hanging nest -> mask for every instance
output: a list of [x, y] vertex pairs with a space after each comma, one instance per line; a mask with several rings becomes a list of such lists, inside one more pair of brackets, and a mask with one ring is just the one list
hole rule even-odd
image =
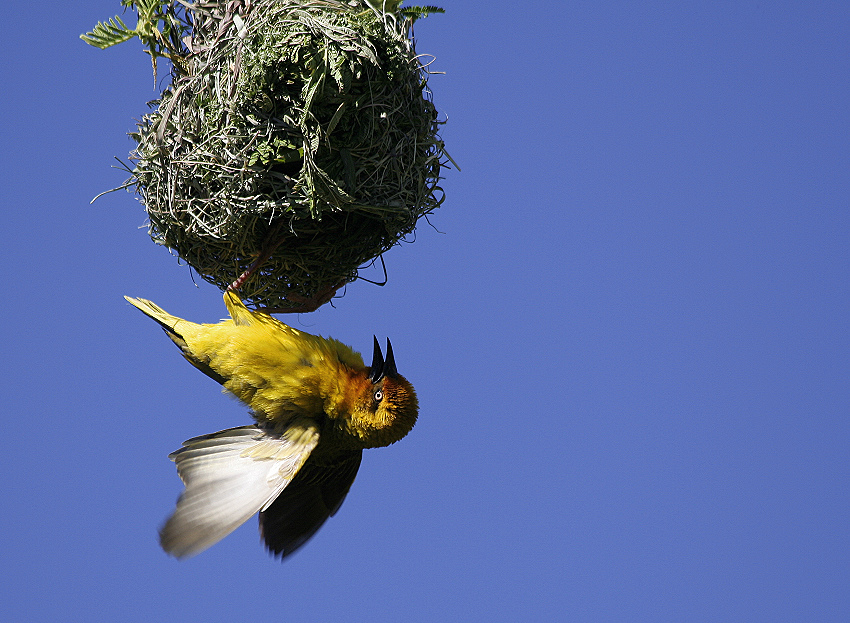
[[375, 259], [413, 231], [418, 219], [436, 209], [443, 200], [439, 174], [448, 157], [438, 134], [440, 124], [427, 84], [428, 72], [415, 51], [409, 32], [410, 20], [397, 11], [386, 13], [363, 1], [305, 0], [198, 1], [183, 9], [182, 55], [171, 54], [173, 79], [131, 136], [139, 143], [131, 155], [136, 164], [127, 186], [135, 189], [149, 215], [151, 239], [173, 250], [207, 281], [225, 289], [251, 268], [251, 275], [240, 284], [240, 295], [255, 307], [284, 310], [321, 297], [357, 277], [357, 268]]

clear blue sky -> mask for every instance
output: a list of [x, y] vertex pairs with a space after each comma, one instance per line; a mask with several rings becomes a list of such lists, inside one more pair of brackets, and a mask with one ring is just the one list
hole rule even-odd
[[261, 549], [255, 519], [197, 558], [178, 563], [159, 550], [155, 533], [182, 488], [167, 454], [191, 436], [251, 422], [245, 410], [184, 361], [155, 325], [124, 302], [122, 295], [142, 296], [195, 321], [214, 321], [225, 315], [219, 294], [148, 239], [143, 209], [129, 193], [115, 193], [88, 205], [93, 196], [125, 179], [110, 166], [133, 146], [125, 134], [155, 96], [149, 62], [137, 42], [102, 52], [82, 44], [77, 35], [119, 11], [118, 0], [6, 5], [0, 102], [3, 241], [3, 415], [0, 597], [5, 621], [630, 621], [850, 621], [850, 369], [848, 323], [850, 248], [850, 6], [845, 2], [444, 2], [447, 12], [417, 25], [418, 51], [435, 54], [434, 103], [450, 119], [442, 135], [463, 173], [447, 172], [445, 205], [418, 232], [417, 241], [387, 253], [388, 286], [353, 283], [331, 309], [288, 319], [298, 328], [335, 337], [367, 353], [374, 335], [391, 337], [399, 368], [416, 385], [421, 401], [420, 421], [409, 437], [393, 447], [368, 452], [347, 501], [308, 546], [282, 565]]

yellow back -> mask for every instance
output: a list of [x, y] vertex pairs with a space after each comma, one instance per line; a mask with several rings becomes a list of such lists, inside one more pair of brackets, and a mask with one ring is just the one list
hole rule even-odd
[[362, 357], [349, 347], [334, 339], [327, 339], [297, 330], [266, 314], [249, 310], [233, 292], [227, 292], [223, 297], [231, 318], [216, 324], [198, 324], [181, 321], [174, 329], [182, 335], [191, 353], [226, 379], [224, 386], [253, 409], [257, 415], [269, 420], [287, 419], [296, 414], [319, 414], [324, 408], [324, 401], [342, 388], [334, 388], [341, 378], [349, 377], [341, 367], [357, 370], [365, 369]]

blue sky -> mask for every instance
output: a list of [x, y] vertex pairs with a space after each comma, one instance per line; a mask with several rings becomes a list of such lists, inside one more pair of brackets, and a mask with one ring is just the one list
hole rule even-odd
[[88, 205], [94, 195], [124, 180], [111, 165], [133, 147], [126, 135], [155, 94], [149, 61], [136, 42], [102, 52], [83, 44], [77, 35], [120, 10], [116, 0], [6, 6], [0, 124], [6, 286], [2, 308], [4, 421], [0, 593], [8, 621], [284, 620], [289, 621], [847, 621], [850, 617], [848, 274], [850, 221], [850, 6], [841, 2], [455, 2], [417, 25], [418, 51], [435, 54], [434, 103], [450, 119], [442, 135], [463, 172], [446, 172], [446, 202], [410, 243], [386, 254], [389, 283], [382, 288], [358, 281], [330, 308], [286, 319], [300, 329], [335, 337], [368, 354], [373, 334], [391, 337], [399, 369], [415, 384], [421, 400], [420, 423], [402, 443], [366, 453], [358, 478], [341, 510], [304, 549], [281, 565], [260, 547], [255, 519], [197, 558], [178, 563], [159, 550], [155, 534], [182, 488], [167, 454], [189, 437], [251, 422], [245, 410], [185, 362], [153, 323], [125, 303], [122, 295], [143, 296], [191, 320], [213, 322], [225, 314], [219, 293], [146, 237], [144, 210], [130, 194], [116, 192]]

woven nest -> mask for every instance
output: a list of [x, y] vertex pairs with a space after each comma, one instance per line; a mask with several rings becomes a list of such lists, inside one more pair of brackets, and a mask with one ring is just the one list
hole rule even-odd
[[195, 1], [185, 15], [192, 28], [184, 58], [173, 59], [172, 81], [132, 136], [139, 144], [130, 157], [137, 162], [129, 185], [135, 187], [150, 218], [150, 237], [173, 250], [206, 280], [225, 289], [262, 257], [262, 262], [240, 288], [240, 295], [255, 307], [285, 309], [356, 278], [358, 268], [383, 253], [413, 231], [418, 219], [437, 208], [444, 198], [438, 183], [446, 155], [438, 133], [439, 123], [427, 84], [428, 73], [415, 52], [407, 21], [357, 1], [256, 0], [247, 3]]

